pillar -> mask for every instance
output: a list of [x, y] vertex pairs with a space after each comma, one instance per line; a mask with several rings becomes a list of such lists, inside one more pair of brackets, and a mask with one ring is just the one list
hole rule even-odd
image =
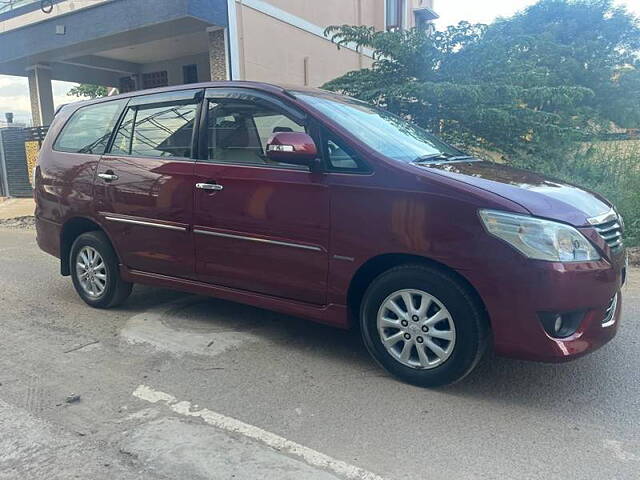
[[227, 48], [226, 33], [224, 28], [208, 29], [209, 47], [210, 75], [211, 80], [214, 81], [226, 80], [230, 78], [228, 61], [227, 56]]
[[28, 69], [29, 88], [32, 116], [33, 126], [47, 126], [52, 123], [55, 111], [54, 107], [52, 87], [51, 71], [50, 67], [43, 65], [37, 65]]

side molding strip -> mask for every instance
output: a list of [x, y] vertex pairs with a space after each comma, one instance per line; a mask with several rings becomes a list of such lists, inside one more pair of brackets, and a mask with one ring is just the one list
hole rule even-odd
[[209, 231], [198, 229], [194, 229], [193, 232], [199, 234], [228, 238], [271, 244], [314, 251], [323, 251], [320, 247], [315, 246], [298, 244], [278, 241], [246, 236], [236, 235], [217, 232]]
[[186, 232], [187, 230], [186, 228], [177, 226], [158, 223], [146, 221], [141, 221], [124, 218], [116, 217], [105, 216], [105, 219], [109, 221], [138, 225], [146, 226], [165, 229], [177, 231], [181, 231]]

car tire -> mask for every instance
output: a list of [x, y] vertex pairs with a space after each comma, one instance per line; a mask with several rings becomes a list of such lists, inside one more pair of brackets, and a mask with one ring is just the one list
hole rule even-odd
[[81, 298], [90, 306], [96, 308], [110, 308], [121, 304], [127, 299], [132, 290], [132, 284], [121, 279], [118, 259], [110, 242], [104, 233], [99, 231], [83, 233], [73, 243], [70, 254], [70, 270], [74, 287]]
[[365, 292], [360, 311], [360, 324], [363, 340], [369, 352], [380, 365], [395, 377], [411, 384], [423, 387], [436, 387], [460, 381], [474, 369], [483, 355], [489, 342], [489, 328], [486, 313], [481, 303], [464, 283], [443, 269], [422, 265], [402, 265], [386, 271], [373, 280]]

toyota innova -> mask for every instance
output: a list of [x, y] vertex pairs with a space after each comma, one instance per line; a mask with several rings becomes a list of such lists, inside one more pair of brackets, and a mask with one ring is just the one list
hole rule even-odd
[[394, 376], [420, 386], [436, 386], [460, 380], [472, 370], [488, 347], [503, 356], [546, 362], [570, 360], [597, 349], [615, 336], [619, 324], [625, 269], [622, 218], [607, 200], [583, 189], [538, 174], [471, 157], [399, 117], [359, 101], [320, 90], [294, 89], [249, 82], [218, 82], [137, 92], [65, 106], [58, 112], [44, 141], [35, 173], [37, 240], [43, 250], [59, 258], [62, 275], [70, 275], [80, 297], [93, 308], [108, 308], [126, 300], [134, 283], [170, 288], [240, 302], [345, 329], [356, 325], [371, 356]]

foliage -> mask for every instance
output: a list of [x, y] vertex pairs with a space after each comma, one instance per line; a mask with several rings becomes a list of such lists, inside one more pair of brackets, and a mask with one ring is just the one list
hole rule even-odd
[[84, 98], [95, 99], [95, 98], [104, 97], [108, 95], [108, 91], [107, 87], [100, 86], [96, 85], [84, 84], [79, 84], [71, 89], [68, 93], [68, 95]]
[[573, 183], [577, 183], [600, 193], [611, 201], [622, 215], [625, 221], [625, 244], [630, 245], [640, 245], [640, 140], [597, 142], [580, 145], [573, 155], [568, 155], [563, 162], [554, 167], [546, 163], [538, 170]]
[[420, 30], [379, 32], [370, 27], [332, 26], [325, 32], [339, 47], [348, 44], [373, 50], [374, 62], [371, 68], [349, 73], [326, 84], [324, 88], [348, 94], [385, 107], [412, 120], [451, 141], [469, 148], [478, 147], [521, 157], [559, 152], [577, 142], [592, 138], [614, 123], [622, 127], [640, 127], [640, 26], [637, 20], [622, 8], [614, 7], [611, 0], [543, 0], [511, 18], [501, 19], [490, 25], [472, 25], [464, 22], [429, 36]]
[[615, 128], [640, 128], [640, 21], [610, 0], [542, 0], [512, 18], [500, 19], [490, 25], [473, 25], [465, 21], [429, 35], [419, 30], [379, 32], [369, 26], [331, 26], [325, 32], [339, 48], [347, 44], [372, 50], [374, 59], [371, 68], [351, 72], [326, 84], [323, 88], [347, 94], [384, 107], [415, 122], [458, 146], [481, 155], [488, 153], [514, 165], [537, 170], [599, 191], [615, 203], [627, 220], [627, 243], [640, 244], [640, 142], [597, 142], [601, 134]]

